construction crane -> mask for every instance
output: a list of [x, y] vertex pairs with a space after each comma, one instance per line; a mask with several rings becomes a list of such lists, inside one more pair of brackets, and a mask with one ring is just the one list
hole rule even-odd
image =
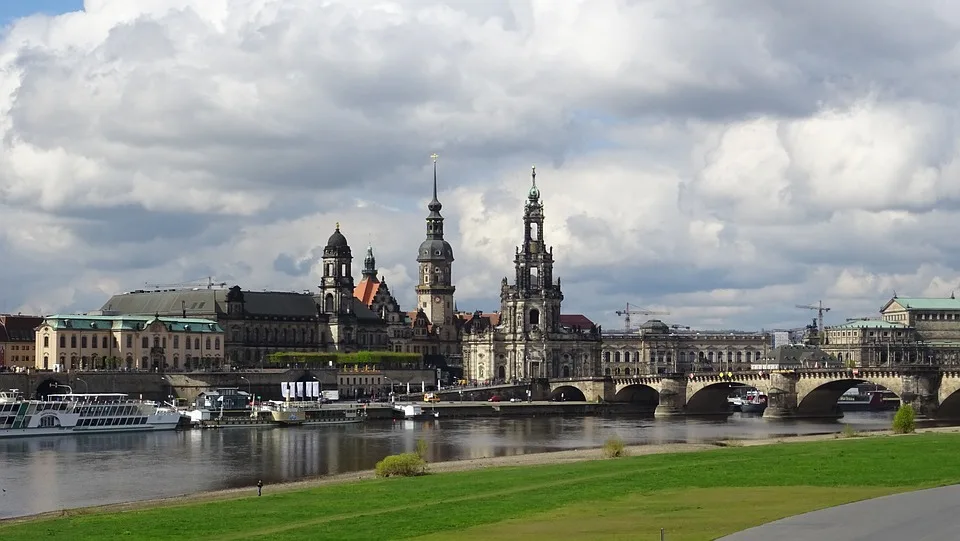
[[205, 283], [200, 284], [204, 280], [203, 278], [179, 283], [169, 284], [145, 283], [145, 286], [150, 289], [166, 289], [170, 288], [175, 289], [189, 289], [201, 286], [201, 285], [207, 289], [213, 289], [215, 286], [221, 288], [227, 286], [226, 282], [215, 283], [212, 278], [208, 276], [205, 279]]
[[824, 327], [823, 318], [825, 313], [832, 309], [829, 307], [825, 307], [822, 301], [818, 301], [818, 305], [796, 305], [796, 308], [804, 309], [813, 310], [817, 311], [818, 315], [817, 320], [818, 334], [822, 337], [824, 331]]
[[619, 316], [624, 316], [625, 329], [628, 331], [631, 330], [631, 315], [643, 315], [647, 316], [652, 315], [669, 315], [671, 312], [646, 310], [640, 309], [631, 309], [630, 303], [626, 303], [626, 310], [617, 310], [615, 313]]

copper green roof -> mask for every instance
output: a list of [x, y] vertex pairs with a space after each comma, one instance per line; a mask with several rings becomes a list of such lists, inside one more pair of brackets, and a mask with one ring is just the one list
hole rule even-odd
[[886, 310], [891, 304], [896, 303], [908, 310], [960, 310], [960, 299], [952, 298], [922, 298], [894, 297], [887, 303], [881, 311]]
[[849, 329], [872, 328], [899, 329], [904, 329], [908, 326], [898, 322], [890, 322], [882, 320], [854, 320], [843, 324], [830, 327], [832, 329]]
[[217, 322], [207, 319], [146, 316], [133, 316], [129, 315], [119, 316], [83, 315], [70, 314], [72, 315], [52, 315], [44, 318], [44, 324], [50, 325], [54, 330], [130, 330], [139, 331], [156, 319], [162, 323], [172, 332], [207, 333], [224, 333], [223, 329]]

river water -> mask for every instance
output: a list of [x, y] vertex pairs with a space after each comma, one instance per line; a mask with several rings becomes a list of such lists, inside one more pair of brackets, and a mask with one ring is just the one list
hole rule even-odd
[[254, 485], [259, 478], [267, 484], [368, 469], [387, 454], [413, 451], [420, 437], [428, 442], [428, 461], [436, 461], [501, 456], [601, 446], [608, 437], [619, 436], [629, 444], [650, 444], [741, 439], [838, 432], [847, 424], [858, 430], [889, 428], [893, 413], [849, 413], [839, 422], [811, 421], [772, 421], [739, 413], [722, 420], [660, 419], [638, 416], [596, 417], [543, 417], [512, 419], [445, 419], [426, 421], [372, 421], [355, 425], [291, 428], [245, 428], [32, 438], [0, 441], [0, 519], [69, 508], [174, 496], [184, 494]]

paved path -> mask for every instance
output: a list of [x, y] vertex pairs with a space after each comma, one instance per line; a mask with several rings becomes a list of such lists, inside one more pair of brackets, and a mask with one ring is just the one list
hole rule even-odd
[[960, 484], [944, 487], [882, 497], [843, 505], [783, 519], [723, 537], [719, 541], [883, 541], [955, 541], [960, 539]]

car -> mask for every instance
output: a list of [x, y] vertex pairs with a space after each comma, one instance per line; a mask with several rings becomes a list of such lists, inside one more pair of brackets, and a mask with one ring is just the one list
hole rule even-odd
[[491, 396], [488, 400], [488, 402], [499, 402], [501, 401], [501, 397], [497, 395], [493, 395], [495, 396]]
[[509, 400], [509, 401], [513, 403], [514, 402], [521, 402], [522, 400], [520, 398], [514, 397]]

